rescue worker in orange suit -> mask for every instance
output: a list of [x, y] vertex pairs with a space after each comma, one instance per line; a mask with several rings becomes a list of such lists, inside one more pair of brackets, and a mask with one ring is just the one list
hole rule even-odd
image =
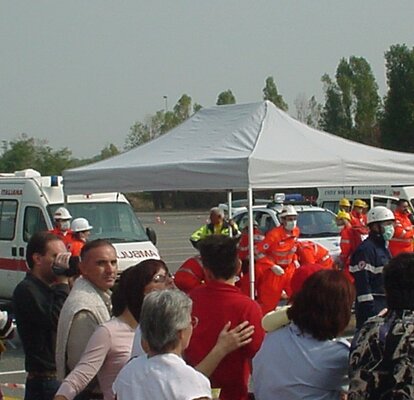
[[389, 249], [393, 257], [403, 252], [414, 252], [413, 242], [414, 236], [413, 226], [410, 217], [411, 213], [410, 212], [408, 202], [405, 200], [401, 199], [396, 202], [396, 208], [394, 212], [395, 220], [395, 224], [394, 228], [395, 230], [394, 235], [389, 242]]
[[349, 271], [350, 259], [353, 253], [362, 241], [361, 232], [360, 234], [359, 228], [354, 228], [351, 224], [351, 218], [350, 214], [342, 211], [337, 213], [337, 225], [342, 228], [340, 235], [341, 236], [340, 243], [341, 252], [339, 262], [340, 260], [340, 267], [343, 271], [348, 280], [353, 283], [354, 279]]
[[64, 207], [60, 207], [54, 212], [53, 216], [55, 223], [55, 228], [49, 231], [54, 234], [61, 238], [66, 246], [69, 244], [72, 239], [72, 232], [70, 228], [70, 222], [72, 217], [69, 211]]
[[367, 226], [367, 219], [365, 211], [367, 210], [368, 206], [366, 202], [360, 199], [356, 199], [353, 204], [352, 210], [351, 213], [351, 224], [353, 227], [358, 229], [362, 235], [368, 235], [369, 230]]
[[[249, 296], [250, 296], [249, 261], [249, 242], [248, 225], [243, 229], [238, 246], [238, 256], [242, 263], [241, 270], [239, 277], [239, 281], [236, 282], [236, 286], [239, 287], [242, 292]], [[254, 254], [256, 251], [257, 245], [263, 241], [265, 237], [262, 232], [259, 228], [257, 221], [254, 221], [253, 234]]]
[[351, 206], [350, 201], [346, 198], [342, 198], [339, 202], [339, 211], [343, 211], [349, 213], [351, 208]]
[[279, 216], [282, 225], [274, 228], [266, 234], [265, 239], [257, 245], [257, 263], [256, 267], [257, 293], [257, 300], [265, 313], [275, 309], [279, 302], [283, 291], [285, 291], [288, 297], [291, 293], [290, 280], [296, 268], [299, 264], [296, 257], [297, 241], [300, 231], [297, 225], [297, 212], [292, 205], [284, 206]]
[[320, 244], [310, 241], [301, 241], [297, 243], [297, 252], [296, 252], [300, 265], [309, 264], [317, 264], [321, 265], [325, 269], [331, 269], [333, 266], [333, 259], [329, 253], [328, 249]]
[[174, 280], [175, 284], [179, 289], [188, 294], [194, 288], [202, 285], [206, 283], [206, 278], [203, 266], [202, 267], [201, 257], [197, 255], [186, 260], [179, 268], [176, 272], [174, 276]]
[[93, 228], [89, 223], [88, 219], [82, 218], [77, 218], [72, 221], [71, 225], [72, 235], [72, 240], [66, 244], [67, 249], [71, 252], [72, 256], [80, 256], [81, 251], [83, 247], [87, 241], [90, 235], [90, 232]]

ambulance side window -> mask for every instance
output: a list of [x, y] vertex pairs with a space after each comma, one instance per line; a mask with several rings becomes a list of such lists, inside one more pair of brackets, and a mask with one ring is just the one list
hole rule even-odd
[[0, 200], [0, 240], [11, 240], [14, 238], [15, 232], [18, 203], [16, 200]]
[[48, 231], [47, 225], [42, 212], [40, 208], [31, 206], [27, 206], [25, 210], [23, 226], [23, 238], [25, 242], [29, 241], [30, 237], [36, 232], [41, 231]]

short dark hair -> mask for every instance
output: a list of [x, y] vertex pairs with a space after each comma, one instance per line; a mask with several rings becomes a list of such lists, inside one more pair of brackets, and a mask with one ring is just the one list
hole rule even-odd
[[33, 234], [30, 239], [27, 245], [26, 252], [26, 261], [29, 268], [33, 269], [34, 265], [33, 256], [34, 253], [38, 253], [42, 255], [45, 255], [47, 251], [47, 247], [49, 242], [58, 240], [63, 242], [60, 237], [50, 232], [46, 231], [41, 231]]
[[322, 270], [313, 274], [305, 281], [301, 290], [295, 295], [292, 306], [288, 311], [288, 316], [299, 328], [303, 332], [309, 333], [316, 339], [321, 341], [335, 338], [344, 330], [349, 322], [351, 315], [351, 307], [355, 297], [355, 290], [353, 286], [341, 271], [333, 270]]
[[237, 249], [238, 239], [229, 237], [224, 235], [210, 235], [199, 242], [199, 249], [203, 266], [210, 271], [216, 279], [229, 279], [237, 274], [238, 260], [238, 251]]
[[401, 253], [390, 260], [388, 264], [384, 268], [383, 273], [385, 290], [388, 307], [391, 309], [407, 309], [414, 310], [414, 253], [408, 252], [410, 253]]
[[88, 252], [96, 248], [110, 246], [108, 247], [112, 247], [116, 252], [116, 250], [112, 243], [109, 241], [105, 239], [95, 239], [95, 240], [87, 242], [86, 243], [82, 248], [80, 255], [81, 259], [82, 259], [86, 256]]
[[148, 259], [130, 267], [122, 273], [119, 282], [114, 290], [115, 298], [114, 295], [112, 300], [113, 306], [113, 314], [116, 316], [120, 315], [125, 309], [127, 307], [137, 322], [139, 322], [141, 313], [142, 305], [144, 298], [144, 292], [145, 288], [151, 281], [154, 276], [160, 269], [164, 269], [168, 273], [168, 268], [163, 260], [156, 259]]
[[405, 199], [400, 199], [396, 201], [396, 205], [397, 207], [400, 206], [405, 203], [407, 203], [409, 202]]

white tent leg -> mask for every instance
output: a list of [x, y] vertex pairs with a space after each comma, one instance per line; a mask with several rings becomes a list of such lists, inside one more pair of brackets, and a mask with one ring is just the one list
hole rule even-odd
[[250, 296], [253, 300], [255, 297], [255, 280], [254, 257], [254, 248], [253, 225], [253, 208], [252, 210], [253, 202], [253, 192], [251, 188], [249, 188], [247, 193], [248, 201], [248, 218], [249, 226], [248, 224], [249, 240], [249, 266], [250, 288]]
[[[232, 190], [228, 190], [227, 193], [228, 212], [228, 215], [229, 221], [232, 217]], [[231, 237], [233, 236], [233, 232], [232, 229], [229, 229], [229, 236]]]

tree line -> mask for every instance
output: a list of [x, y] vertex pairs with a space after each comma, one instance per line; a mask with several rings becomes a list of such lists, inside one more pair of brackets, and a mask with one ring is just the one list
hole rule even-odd
[[[365, 58], [354, 56], [340, 59], [334, 77], [326, 73], [321, 77], [324, 94], [324, 103], [319, 103], [313, 95], [309, 99], [303, 94], [298, 95], [294, 101], [295, 111], [290, 113], [297, 119], [315, 128], [355, 141], [383, 148], [400, 151], [414, 152], [414, 48], [409, 48], [404, 43], [391, 46], [385, 53], [385, 65], [388, 91], [382, 99], [378, 92], [378, 86], [370, 65]], [[84, 165], [110, 157], [138, 146], [163, 134], [180, 124], [202, 108], [201, 104], [194, 102], [188, 94], [183, 94], [171, 110], [160, 110], [133, 124], [126, 136], [123, 149], [119, 149], [112, 143], [103, 148], [98, 155], [87, 159], [76, 159], [69, 148], [53, 150], [45, 140], [36, 139], [24, 133], [16, 140], [2, 142], [2, 150], [0, 158], [0, 172], [11, 172], [27, 168], [37, 169], [43, 175], [60, 174], [65, 169]], [[269, 76], [262, 91], [262, 99], [272, 101], [278, 108], [289, 112], [289, 107], [278, 90], [274, 78]], [[237, 103], [231, 88], [218, 94], [216, 104], [220, 105]], [[186, 206], [188, 201], [180, 195], [180, 203]], [[177, 196], [168, 202], [177, 203]], [[158, 199], [159, 206], [164, 207], [163, 201]], [[199, 195], [189, 201], [200, 199]]]

